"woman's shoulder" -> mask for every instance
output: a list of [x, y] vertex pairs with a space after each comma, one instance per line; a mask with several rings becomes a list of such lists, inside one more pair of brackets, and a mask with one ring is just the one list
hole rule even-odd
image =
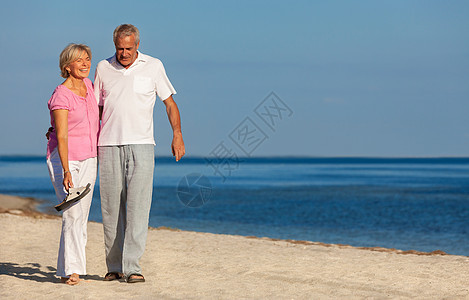
[[69, 89], [62, 84], [59, 84], [54, 90], [52, 94], [51, 98], [58, 97], [66, 97], [68, 95]]
[[94, 92], [94, 85], [92, 81], [88, 78], [84, 78], [83, 80], [88, 90], [89, 89], [93, 94]]
[[69, 91], [65, 86], [61, 85], [60, 85], [55, 88], [55, 89], [50, 98], [48, 102], [49, 109], [65, 109], [69, 107], [70, 105], [70, 95]]
[[84, 78], [83, 80], [86, 86], [89, 87], [93, 88], [93, 82], [88, 78]]

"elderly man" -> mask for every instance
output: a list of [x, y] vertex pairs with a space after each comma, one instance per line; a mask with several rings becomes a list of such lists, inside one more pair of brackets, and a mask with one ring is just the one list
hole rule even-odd
[[102, 121], [98, 147], [100, 190], [105, 242], [106, 261], [108, 270], [104, 280], [109, 281], [126, 277], [128, 283], [144, 282], [139, 261], [144, 252], [146, 241], [153, 186], [154, 156], [153, 111], [156, 95], [164, 102], [169, 120], [173, 131], [172, 152], [177, 161], [186, 153], [181, 131], [179, 110], [172, 96], [176, 92], [169, 80], [161, 61], [138, 51], [139, 45], [139, 31], [134, 25], [124, 24], [116, 28], [113, 36], [116, 52], [114, 56], [100, 62], [97, 67], [95, 77], [95, 92], [102, 116]]

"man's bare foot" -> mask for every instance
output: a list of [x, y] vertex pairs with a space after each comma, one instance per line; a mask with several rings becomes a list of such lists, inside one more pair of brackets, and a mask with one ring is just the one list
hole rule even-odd
[[70, 285], [75, 285], [79, 283], [80, 281], [79, 275], [75, 273], [73, 273], [69, 278], [65, 277], [61, 277], [61, 282]]

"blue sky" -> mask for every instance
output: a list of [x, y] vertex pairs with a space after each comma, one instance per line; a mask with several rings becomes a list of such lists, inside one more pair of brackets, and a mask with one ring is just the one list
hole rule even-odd
[[[46, 143], [44, 134], [49, 125], [49, 116], [46, 103], [55, 87], [62, 82], [58, 67], [58, 55], [69, 42], [87, 43], [93, 51], [93, 70], [98, 61], [113, 55], [112, 31], [119, 24], [132, 23], [141, 30], [140, 51], [162, 59], [169, 76], [178, 93], [175, 97], [181, 111], [183, 131], [188, 155], [207, 156], [221, 143], [240, 156], [244, 153], [230, 136], [248, 117], [265, 136], [249, 154], [253, 156], [469, 156], [469, 1], [302, 1], [173, 1], [169, 3], [165, 1], [12, 1], [0, 11], [2, 57], [0, 126], [1, 154], [44, 154]], [[254, 111], [272, 91], [293, 111], [279, 119], [272, 130]], [[170, 155], [171, 130], [162, 103], [157, 103], [155, 110], [157, 155]]]

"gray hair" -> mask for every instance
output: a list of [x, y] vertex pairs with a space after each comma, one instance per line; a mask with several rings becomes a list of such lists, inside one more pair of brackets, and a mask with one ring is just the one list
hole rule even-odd
[[59, 65], [61, 72], [61, 77], [66, 78], [67, 78], [71, 75], [69, 73], [66, 69], [70, 64], [78, 59], [84, 50], [88, 55], [91, 60], [92, 54], [90, 49], [87, 45], [81, 44], [77, 44], [71, 43], [64, 48], [60, 55], [59, 64]]
[[135, 35], [135, 45], [136, 45], [140, 42], [139, 31], [134, 25], [128, 24], [121, 24], [114, 30], [113, 35], [113, 40], [115, 45], [117, 41], [117, 39], [128, 36]]

